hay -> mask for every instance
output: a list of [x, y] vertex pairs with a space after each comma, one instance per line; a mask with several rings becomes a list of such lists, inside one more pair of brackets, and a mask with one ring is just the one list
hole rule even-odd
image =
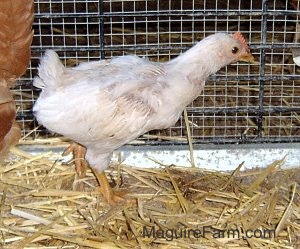
[[[138, 169], [120, 164], [113, 164], [107, 172], [116, 188], [127, 193], [127, 197], [136, 200], [111, 208], [103, 200], [97, 189], [98, 184], [90, 169], [84, 179], [80, 179], [75, 175], [74, 165], [63, 165], [61, 159], [49, 152], [35, 156], [13, 148], [11, 159], [0, 166], [0, 247], [5, 248], [176, 248], [300, 248], [299, 240], [300, 228], [299, 187], [300, 170], [280, 170], [283, 160], [276, 161], [264, 170], [254, 170], [240, 173], [241, 163], [233, 173], [211, 172], [195, 168], [170, 167], [160, 164], [162, 169]], [[142, 24], [132, 27], [138, 19], [151, 22], [151, 17], [133, 17], [125, 22], [130, 25], [126, 28], [117, 16], [107, 22], [104, 28], [107, 34], [104, 38], [107, 47], [121, 48], [119, 50], [105, 51], [107, 57], [134, 52], [139, 55], [146, 55], [152, 60], [166, 61], [181, 52], [180, 46], [188, 46], [201, 39], [204, 33], [201, 27], [205, 26], [206, 34], [216, 32], [216, 20], [196, 20], [191, 16], [190, 22], [182, 22], [174, 17], [171, 31], [168, 22], [161, 22], [159, 26]], [[213, 138], [217, 136], [240, 137], [235, 128], [240, 126], [240, 132], [245, 136], [256, 136], [255, 129], [257, 125], [255, 115], [218, 114], [218, 119], [213, 116], [194, 116], [188, 120], [186, 111], [184, 121], [189, 130], [173, 129], [152, 132], [143, 136], [145, 140], [152, 140], [186, 141], [185, 132], [189, 139], [191, 164], [194, 164], [193, 157], [192, 139]], [[202, 95], [191, 104], [189, 108], [222, 107], [256, 107], [258, 102], [258, 81], [235, 81], [229, 80], [222, 82], [208, 81]], [[42, 36], [43, 40], [35, 39], [33, 45], [38, 48], [49, 45], [61, 48], [62, 44], [72, 47], [83, 45], [99, 46], [99, 38], [76, 34], [86, 34], [86, 25], [77, 24], [75, 36], [73, 25], [64, 25], [65, 22], [75, 22], [66, 18], [59, 24], [61, 20], [50, 30], [50, 25], [44, 25]], [[201, 230], [206, 226], [210, 226], [218, 231], [257, 229], [262, 232], [273, 229], [276, 238], [235, 238], [226, 235], [222, 238], [214, 238], [211, 233], [199, 238], [155, 238], [142, 236], [144, 228], [149, 230], [153, 227], [158, 231], [191, 231], [197, 229]], [[27, 139], [22, 143], [31, 144], [33, 149], [40, 144], [61, 144], [60, 138], [38, 139], [46, 132], [35, 125], [31, 112], [33, 100], [37, 98], [37, 93], [25, 85], [14, 91], [18, 106], [23, 113], [28, 113], [29, 122], [20, 117]], [[300, 89], [294, 81], [275, 81], [265, 81], [264, 106], [294, 107], [299, 105]], [[264, 115], [264, 136], [297, 136], [299, 132], [299, 112], [288, 114]], [[300, 69], [293, 66], [291, 53], [286, 49], [271, 49], [267, 51], [265, 75], [283, 76], [288, 74], [297, 75]], [[273, 32], [267, 33], [267, 44], [292, 42], [295, 26], [292, 22], [284, 23], [278, 15], [277, 30], [288, 31], [273, 37]], [[67, 51], [60, 55], [68, 66], [73, 66], [87, 58], [99, 58], [99, 51], [82, 51]], [[259, 75], [259, 65], [241, 65], [233, 65], [221, 70], [217, 75]], [[230, 21], [218, 22], [217, 32], [229, 29], [225, 27], [229, 22], [232, 31], [240, 30], [244, 32], [249, 30], [248, 21], [237, 24], [231, 16]], [[74, 9], [71, 4], [51, 3], [52, 13], [73, 13]], [[251, 41], [254, 45], [261, 42], [261, 22], [253, 21]], [[32, 69], [28, 77], [35, 74], [40, 53], [39, 49], [33, 50]], [[39, 3], [41, 13], [47, 13], [49, 9], [48, 3]], [[147, 44], [162, 45], [160, 49], [143, 50]], [[147, 1], [149, 11], [158, 9], [155, 1]], [[89, 32], [98, 34], [98, 22], [95, 26], [89, 24]], [[133, 8], [144, 10], [143, 2], [136, 1]], [[78, 10], [84, 10], [88, 4], [80, 2], [76, 4]], [[89, 6], [91, 12], [98, 12], [98, 5]], [[258, 59], [260, 50], [254, 47], [253, 52]], [[159, 8], [168, 10], [165, 4], [162, 0]], [[132, 49], [137, 44], [140, 49], [123, 51], [127, 47]], [[125, 1], [124, 9], [128, 10], [131, 3]], [[170, 51], [163, 45], [175, 45]], [[195, 8], [203, 9], [200, 5], [205, 2], [200, 1]], [[48, 24], [50, 20], [41, 18], [42, 23]], [[55, 39], [53, 44], [50, 37], [44, 34], [51, 34]], [[192, 24], [200, 30], [191, 31]], [[122, 3], [116, 2], [116, 12]], [[261, 6], [260, 1], [253, 1], [253, 8], [257, 3]], [[181, 119], [175, 127], [182, 127]], [[144, 144], [144, 139], [133, 142]], [[185, 9], [192, 9], [187, 4]], [[41, 28], [36, 26], [36, 33]], [[177, 1], [171, 3], [177, 5]]]
[[[286, 170], [279, 169], [284, 160], [276, 161], [263, 170], [240, 171], [241, 163], [234, 172], [211, 172], [195, 168], [169, 167], [163, 166], [159, 169], [139, 169], [114, 163], [107, 172], [120, 191], [126, 191], [126, 198], [136, 200], [111, 208], [103, 200], [97, 189], [98, 183], [89, 169], [85, 178], [79, 180], [75, 173], [74, 165], [63, 165], [60, 160], [52, 160], [54, 155], [50, 153], [34, 156], [14, 147], [10, 160], [1, 164], [0, 172], [0, 241], [2, 248], [132, 248], [299, 248], [300, 220], [299, 190], [298, 186], [300, 174], [300, 169]], [[206, 226], [211, 226], [214, 232], [238, 228], [242, 231], [259, 229], [262, 233], [268, 229], [274, 229], [275, 238], [251, 238], [237, 239], [224, 234], [224, 238], [214, 238], [210, 232], [196, 239], [192, 236], [184, 238], [156, 238], [143, 236], [143, 230], [150, 233], [152, 226], [158, 231], [169, 231], [168, 237], [174, 229], [184, 237], [184, 232], [201, 230]]]

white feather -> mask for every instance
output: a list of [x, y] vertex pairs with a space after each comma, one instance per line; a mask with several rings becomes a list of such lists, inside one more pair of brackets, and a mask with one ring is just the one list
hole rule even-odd
[[295, 57], [293, 58], [294, 62], [297, 66], [300, 66], [300, 56]]
[[33, 109], [38, 122], [42, 124], [50, 130], [70, 138], [87, 147], [87, 159], [91, 166], [99, 170], [105, 169], [108, 164], [109, 156], [114, 150], [150, 130], [167, 128], [175, 123], [179, 118], [183, 110], [192, 100], [196, 98], [203, 89], [205, 80], [208, 75], [215, 72], [227, 64], [231, 63], [232, 59], [225, 61], [219, 59], [217, 51], [223, 51], [225, 44], [230, 44], [237, 42], [229, 35], [219, 34], [202, 41], [185, 53], [167, 63], [156, 63], [134, 56], [124, 56], [102, 61], [83, 63], [74, 68], [65, 68], [59, 60], [57, 54], [53, 51], [47, 50], [39, 67], [39, 76], [35, 78], [34, 85], [43, 89]]

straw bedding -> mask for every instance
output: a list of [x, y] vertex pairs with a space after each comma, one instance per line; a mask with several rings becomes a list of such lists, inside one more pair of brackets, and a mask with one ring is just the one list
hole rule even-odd
[[[281, 170], [280, 166], [284, 163], [284, 159], [276, 161], [263, 170], [240, 171], [241, 163], [234, 172], [212, 172], [194, 168], [160, 165], [160, 169], [137, 169], [121, 163], [114, 162], [107, 172], [116, 188], [125, 193], [127, 201], [115, 207], [109, 207], [103, 200], [97, 189], [98, 185], [93, 175], [89, 170], [85, 179], [80, 179], [76, 176], [73, 163], [63, 164], [60, 156], [49, 153], [32, 155], [14, 147], [8, 160], [2, 163], [0, 170], [0, 240], [1, 248], [299, 248], [300, 220], [299, 189], [300, 169]], [[248, 230], [255, 231], [257, 237], [268, 229], [273, 232], [265, 234], [268, 238], [237, 238], [223, 233], [224, 236], [216, 235], [216, 231], [226, 231], [238, 228], [242, 232]], [[212, 226], [208, 230], [217, 229], [197, 238], [193, 236], [185, 236], [184, 231], [202, 230]], [[159, 232], [165, 232], [165, 238], [161, 237]], [[176, 229], [178, 238], [173, 237]]]
[[[79, 179], [75, 173], [73, 163], [63, 164], [61, 156], [49, 152], [39, 155], [32, 155], [14, 147], [8, 160], [0, 164], [0, 248], [170, 248], [300, 248], [300, 206], [299, 193], [300, 169], [281, 170], [284, 159], [276, 161], [262, 170], [240, 171], [241, 163], [234, 172], [213, 172], [195, 168], [184, 168], [179, 165], [160, 165], [160, 169], [138, 169], [122, 164], [122, 157], [106, 171], [116, 189], [125, 193], [127, 201], [115, 207], [110, 207], [103, 201], [98, 189], [98, 183], [90, 170], [85, 178]], [[206, 106], [223, 107], [225, 102], [228, 107], [242, 106], [246, 107], [257, 106], [258, 94], [258, 82], [216, 82], [207, 82], [204, 95], [194, 101], [193, 106]], [[266, 83], [264, 106], [298, 106], [299, 87], [295, 87], [295, 82], [289, 82], [285, 87], [279, 82]], [[299, 132], [299, 113], [292, 113], [288, 118], [280, 114], [277, 119], [266, 116], [264, 120], [264, 136], [279, 135], [278, 127], [285, 126], [280, 131], [280, 135], [296, 136]], [[266, 75], [272, 74], [279, 75], [287, 73], [297, 74], [299, 69], [293, 67], [291, 55], [285, 62], [281, 50], [277, 56], [274, 50], [267, 51]], [[160, 42], [167, 44], [190, 43], [203, 38], [196, 35], [171, 33], [163, 36], [165, 27], [160, 25]], [[124, 41], [124, 34], [133, 34], [137, 31], [145, 32], [142, 26], [135, 30], [117, 27], [112, 27], [113, 39], [109, 44], [110, 37], [105, 37], [107, 45], [133, 44], [131, 37]], [[195, 137], [224, 135], [224, 130], [195, 129], [203, 126], [201, 117], [195, 119], [187, 131], [192, 153], [190, 127]], [[240, 66], [237, 73], [236, 65], [222, 70], [223, 75], [249, 74], [249, 70], [257, 76], [259, 65]], [[13, 91], [20, 99], [21, 109], [29, 112], [32, 107], [32, 93]], [[239, 120], [241, 127], [257, 127], [256, 119], [249, 116], [242, 116]], [[71, 46], [76, 38], [76, 44], [87, 44], [85, 36], [75, 36], [66, 36], [67, 45]], [[252, 27], [259, 32], [252, 33], [252, 43], [257, 44], [260, 40], [261, 23]], [[206, 24], [206, 30], [215, 30], [215, 20], [205, 22], [199, 21], [196, 26], [201, 27]], [[67, 34], [73, 32], [73, 26], [67, 27], [57, 25], [54, 34], [62, 34], [62, 29]], [[168, 130], [159, 133], [168, 137], [173, 134], [173, 139], [185, 139], [185, 134], [172, 133]], [[293, 22], [287, 28], [286, 40], [291, 42], [295, 26]], [[25, 136], [30, 137], [36, 129], [33, 121], [24, 125], [23, 130], [33, 130]], [[190, 236], [194, 230], [202, 232], [205, 226], [210, 232], [198, 238]], [[266, 238], [245, 237], [245, 232], [250, 230], [260, 236], [267, 231]], [[147, 35], [148, 42], [156, 45], [157, 30], [148, 30], [154, 33], [153, 37]], [[66, 63], [70, 67], [77, 63], [68, 52]], [[242, 238], [225, 233], [230, 230], [239, 231]], [[124, 51], [107, 52], [107, 56], [122, 55]], [[146, 55], [157, 57], [157, 51], [149, 50]], [[205, 117], [208, 126], [216, 120]], [[241, 25], [241, 31], [249, 31], [246, 21], [245, 26]], [[89, 41], [91, 45], [97, 45], [99, 40], [97, 36], [94, 41]], [[176, 46], [169, 54], [176, 54], [180, 52]], [[170, 59], [167, 52], [166, 57], [160, 56], [161, 62]], [[267, 37], [267, 42], [273, 42], [272, 32]], [[227, 130], [226, 136], [235, 135], [234, 131]], [[40, 40], [36, 38], [32, 45], [40, 45]], [[37, 66], [38, 60], [32, 60], [33, 68]], [[238, 30], [234, 21], [231, 31]], [[60, 8], [61, 4], [53, 5], [52, 11], [55, 12], [55, 6]], [[34, 58], [39, 57], [39, 52], [33, 52]], [[254, 48], [254, 53], [258, 56], [260, 51]], [[282, 41], [286, 38], [277, 36], [278, 41]], [[33, 149], [37, 144], [37, 139], [32, 144]], [[144, 55], [144, 50], [135, 52]], [[65, 8], [66, 13], [74, 11]], [[221, 26], [217, 27], [221, 30], [226, 30]], [[144, 44], [143, 39], [137, 44]], [[238, 122], [233, 120], [233, 127]], [[58, 44], [60, 38], [56, 37]]]

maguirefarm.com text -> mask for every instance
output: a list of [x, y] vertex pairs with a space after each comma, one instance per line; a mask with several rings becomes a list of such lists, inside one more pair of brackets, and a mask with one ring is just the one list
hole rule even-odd
[[143, 228], [142, 235], [143, 237], [165, 239], [168, 241], [171, 241], [175, 239], [189, 238], [192, 239], [198, 239], [202, 237], [204, 238], [210, 236], [215, 239], [226, 238], [244, 239], [251, 238], [269, 239], [275, 237], [275, 229], [250, 229], [246, 230], [235, 228], [237, 229], [217, 229], [210, 226], [203, 226], [202, 228], [190, 229], [186, 228], [180, 229], [158, 229], [154, 226], [147, 228], [145, 225]]

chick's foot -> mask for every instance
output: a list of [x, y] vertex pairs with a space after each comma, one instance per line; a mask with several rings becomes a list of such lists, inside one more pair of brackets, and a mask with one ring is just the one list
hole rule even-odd
[[119, 203], [125, 201], [125, 198], [123, 197], [121, 192], [117, 192], [112, 189], [110, 185], [104, 172], [98, 172], [94, 171], [94, 173], [100, 185], [100, 191], [105, 200], [107, 201], [109, 205], [114, 206], [115, 206]]
[[71, 153], [73, 154], [73, 158], [72, 161], [74, 161], [76, 171], [80, 178], [84, 178], [86, 175], [86, 173], [88, 165], [87, 161], [85, 160], [86, 148], [81, 145], [74, 142], [71, 144], [70, 144], [68, 148], [63, 152], [63, 156], [66, 156], [70, 154]]

